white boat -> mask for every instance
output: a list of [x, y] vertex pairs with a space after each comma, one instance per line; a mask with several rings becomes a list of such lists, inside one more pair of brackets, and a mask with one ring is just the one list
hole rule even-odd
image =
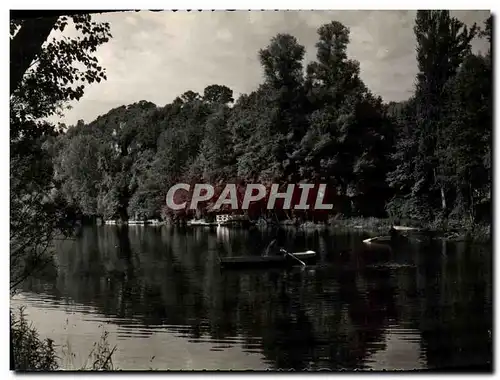
[[390, 236], [380, 236], [378, 237], [374, 237], [363, 240], [363, 243], [367, 244], [376, 243], [389, 243], [392, 241]]
[[187, 221], [187, 225], [190, 226], [216, 226], [217, 224], [218, 223], [208, 222], [207, 222], [203, 219], [197, 220], [193, 219], [189, 221]]
[[420, 228], [413, 227], [401, 226], [393, 226], [393, 229], [399, 231], [418, 231], [423, 230]]

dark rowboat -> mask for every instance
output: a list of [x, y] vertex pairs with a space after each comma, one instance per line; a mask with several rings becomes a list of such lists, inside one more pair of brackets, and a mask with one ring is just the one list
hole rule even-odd
[[220, 265], [224, 268], [238, 269], [257, 268], [266, 268], [281, 267], [301, 265], [299, 260], [306, 264], [313, 264], [316, 260], [317, 256], [315, 251], [307, 251], [305, 252], [299, 252], [286, 255], [272, 256], [246, 256], [234, 257], [220, 258]]

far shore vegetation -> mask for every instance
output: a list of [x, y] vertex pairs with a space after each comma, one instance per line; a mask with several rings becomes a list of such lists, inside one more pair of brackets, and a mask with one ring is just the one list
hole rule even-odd
[[[259, 205], [247, 211], [250, 219], [300, 220], [300, 223], [324, 223], [333, 218], [350, 219], [371, 218], [407, 221], [430, 229], [451, 232], [457, 229], [474, 233], [491, 225], [491, 188], [492, 76], [491, 51], [473, 54], [470, 43], [474, 39], [491, 40], [491, 17], [483, 26], [465, 25], [445, 11], [420, 11], [415, 20], [418, 72], [414, 94], [405, 101], [386, 103], [362, 82], [359, 63], [348, 57], [349, 29], [335, 20], [318, 28], [316, 60], [304, 66], [305, 49], [292, 34], [279, 34], [258, 52], [264, 79], [254, 92], [233, 98], [233, 90], [222, 84], [208, 85], [201, 94], [190, 90], [163, 107], [145, 100], [116, 108], [90, 122], [79, 121], [75, 126], [61, 125], [61, 133], [45, 138], [41, 146], [54, 170], [53, 197], [63, 203], [81, 220], [96, 218], [121, 221], [155, 219], [171, 224], [181, 224], [192, 219], [211, 218], [210, 207], [225, 184], [234, 183], [242, 190], [248, 184], [271, 184], [324, 183], [331, 192], [325, 202], [334, 204], [333, 214], [297, 213], [274, 209], [272, 214]], [[214, 200], [201, 205], [195, 210], [172, 210], [166, 206], [166, 193], [177, 183], [207, 183], [217, 188]]]

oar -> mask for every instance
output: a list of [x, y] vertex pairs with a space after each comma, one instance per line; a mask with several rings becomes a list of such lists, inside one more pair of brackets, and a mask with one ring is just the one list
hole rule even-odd
[[306, 264], [298, 258], [292, 254], [283, 249], [282, 249], [285, 253], [299, 262], [302, 266], [306, 266]]

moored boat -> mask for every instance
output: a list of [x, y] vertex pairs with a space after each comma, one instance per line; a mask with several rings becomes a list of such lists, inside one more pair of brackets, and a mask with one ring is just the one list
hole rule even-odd
[[367, 244], [376, 243], [383, 243], [387, 244], [392, 242], [393, 240], [394, 239], [390, 236], [377, 236], [379, 237], [374, 237], [363, 240], [363, 243]]
[[217, 223], [211, 222], [207, 222], [203, 219], [199, 220], [194, 219], [192, 220], [187, 221], [187, 225], [190, 226], [217, 226]]

